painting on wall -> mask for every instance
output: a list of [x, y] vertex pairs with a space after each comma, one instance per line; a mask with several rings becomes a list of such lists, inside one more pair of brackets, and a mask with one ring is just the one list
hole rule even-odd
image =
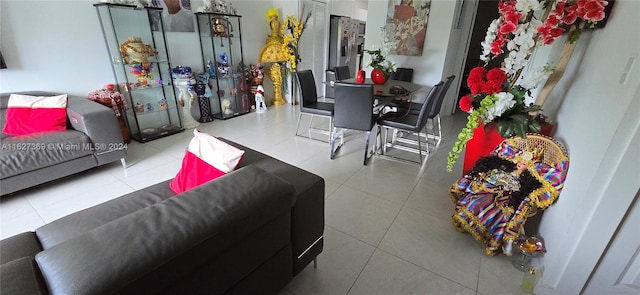
[[191, 0], [152, 0], [152, 6], [163, 8], [163, 17], [166, 31], [171, 32], [195, 32], [195, 18], [194, 13], [191, 7]]
[[386, 37], [391, 40], [396, 40], [394, 48], [391, 49], [390, 54], [414, 56], [421, 56], [425, 40], [428, 19], [430, 8], [431, 0], [389, 0], [388, 5], [387, 20], [385, 26]]

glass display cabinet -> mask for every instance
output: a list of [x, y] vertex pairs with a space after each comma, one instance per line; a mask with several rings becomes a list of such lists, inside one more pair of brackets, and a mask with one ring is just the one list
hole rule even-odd
[[216, 119], [226, 119], [248, 113], [251, 109], [249, 94], [249, 88], [246, 77], [246, 68], [244, 64], [241, 30], [241, 16], [215, 13], [205, 13], [197, 12], [196, 16], [203, 63], [203, 69], [209, 73], [209, 86], [212, 92], [211, 103], [211, 115]]
[[150, 7], [140, 8], [130, 5], [107, 3], [96, 3], [96, 8], [101, 25], [113, 72], [119, 92], [126, 98], [127, 107], [124, 117], [132, 138], [140, 142], [146, 142], [183, 131], [180, 114], [181, 110], [177, 101], [174, 88], [171, 82], [171, 70], [162, 15], [162, 8]]

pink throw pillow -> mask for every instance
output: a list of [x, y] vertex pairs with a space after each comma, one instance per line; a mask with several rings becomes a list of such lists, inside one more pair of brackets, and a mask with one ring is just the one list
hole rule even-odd
[[174, 179], [170, 183], [170, 187], [174, 192], [178, 194], [224, 175], [234, 170], [241, 161], [244, 151], [234, 147], [210, 135], [194, 129], [194, 137], [189, 144], [186, 151], [183, 159], [181, 168]]
[[34, 96], [15, 94], [11, 94], [8, 103], [6, 114], [6, 122], [2, 132], [7, 134], [16, 135], [21, 135], [44, 131], [55, 131], [67, 129], [67, 116], [66, 112], [67, 102], [67, 94], [61, 95], [45, 97], [46, 96]]

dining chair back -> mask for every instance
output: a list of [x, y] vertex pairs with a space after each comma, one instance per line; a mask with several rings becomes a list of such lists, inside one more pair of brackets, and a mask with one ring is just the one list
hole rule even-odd
[[[440, 94], [445, 82], [441, 81], [432, 87], [426, 97], [425, 101], [422, 105], [418, 114], [406, 113], [388, 113], [380, 117], [377, 122], [378, 126], [377, 134], [381, 134], [380, 129], [385, 128], [385, 135], [382, 144], [382, 156], [388, 156], [387, 147], [391, 147], [396, 149], [419, 154], [419, 164], [424, 164], [423, 157], [429, 154], [428, 142], [424, 139], [425, 145], [423, 149], [423, 136], [420, 135], [421, 131], [425, 126], [429, 118], [428, 113], [429, 109]], [[415, 135], [416, 139], [403, 138], [398, 136], [399, 131], [403, 131]], [[414, 162], [405, 158], [393, 157], [392, 158], [405, 161]], [[388, 139], [389, 132], [394, 134], [390, 143]]]
[[[296, 73], [302, 96], [300, 107], [300, 112], [296, 130], [296, 136], [298, 136], [300, 122], [303, 114], [306, 114], [311, 116], [308, 129], [308, 135], [310, 139], [314, 139], [311, 136], [311, 132], [315, 132], [329, 135], [332, 129], [333, 123], [334, 103], [322, 102], [318, 101], [318, 97], [316, 87], [314, 76], [312, 70], [303, 70]], [[314, 116], [321, 116], [329, 119], [329, 125], [328, 129], [315, 128], [313, 125]]]
[[350, 70], [348, 66], [338, 66], [334, 68], [336, 82], [337, 81], [343, 80], [351, 78], [351, 75]]
[[[428, 138], [433, 138], [435, 142], [435, 145], [438, 145], [442, 137], [442, 133], [441, 122], [439, 114], [444, 100], [446, 98], [446, 94], [456, 76], [452, 75], [445, 79], [444, 84], [440, 91], [434, 100], [430, 103], [428, 113], [427, 115], [428, 119], [432, 120], [431, 129], [433, 133], [430, 135], [426, 134]], [[438, 134], [436, 134], [436, 124], [437, 126], [437, 130]]]
[[413, 68], [407, 68], [399, 67], [401, 68], [397, 68], [395, 72], [391, 75], [391, 79], [393, 80], [397, 80], [409, 82], [412, 82], [413, 74], [414, 71]]
[[[373, 85], [369, 84], [357, 84], [341, 82], [335, 82], [335, 92], [334, 125], [331, 137], [331, 152], [330, 157], [332, 160], [344, 142], [344, 129], [358, 130], [366, 132], [364, 163], [365, 166], [370, 158], [369, 149], [370, 134], [376, 122], [376, 116], [373, 112], [374, 102], [374, 96]], [[338, 133], [338, 128], [343, 129], [340, 133], [340, 143], [338, 147], [334, 148]]]

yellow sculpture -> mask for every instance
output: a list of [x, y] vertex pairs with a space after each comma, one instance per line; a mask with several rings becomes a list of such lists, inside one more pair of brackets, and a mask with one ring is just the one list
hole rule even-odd
[[281, 88], [283, 80], [282, 73], [282, 65], [279, 63], [283, 63], [287, 61], [287, 57], [282, 49], [283, 38], [280, 32], [280, 22], [278, 18], [278, 13], [277, 9], [269, 9], [267, 13], [267, 19], [272, 33], [266, 38], [266, 43], [261, 50], [259, 58], [259, 62], [264, 65], [271, 64], [271, 66], [265, 66], [265, 72], [272, 82], [274, 89], [274, 105], [282, 105], [286, 103], [283, 97]]

